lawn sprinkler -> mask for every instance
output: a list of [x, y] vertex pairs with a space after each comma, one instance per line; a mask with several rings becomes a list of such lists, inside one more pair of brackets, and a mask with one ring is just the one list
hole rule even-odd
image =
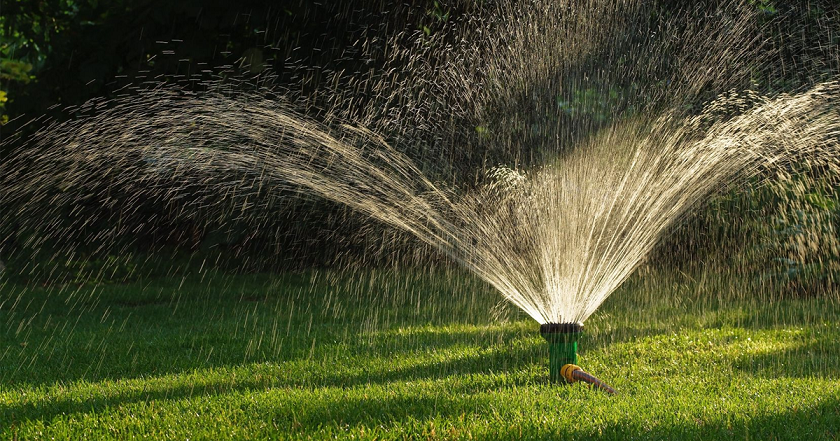
[[545, 323], [540, 326], [540, 332], [542, 336], [549, 344], [549, 360], [550, 382], [556, 383], [570, 384], [579, 381], [583, 381], [611, 394], [616, 394], [615, 390], [590, 374], [584, 371], [577, 364], [577, 351], [578, 339], [582, 333], [583, 325], [579, 323]]

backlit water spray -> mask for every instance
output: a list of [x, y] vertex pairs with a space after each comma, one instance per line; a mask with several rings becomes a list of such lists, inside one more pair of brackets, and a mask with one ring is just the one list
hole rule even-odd
[[[678, 63], [680, 74], [705, 63], [715, 63], [663, 91], [650, 86], [604, 110], [582, 101], [587, 117], [574, 119], [555, 91], [550, 97], [553, 111], [567, 112], [551, 123], [544, 121], [542, 97], [518, 114], [507, 109], [488, 111], [500, 100], [511, 105], [545, 91], [585, 86], [585, 71], [600, 75], [597, 85], [620, 77], [621, 71], [605, 73], [599, 65], [580, 67], [591, 46], [617, 37], [606, 26], [627, 10], [606, 11], [602, 24], [587, 14], [565, 15], [555, 24], [547, 11], [529, 10], [510, 23], [510, 31], [446, 52], [433, 74], [450, 88], [449, 95], [419, 96], [414, 92], [440, 87], [436, 84], [405, 85], [386, 76], [368, 86], [404, 99], [402, 106], [388, 113], [381, 106], [366, 112], [336, 108], [314, 119], [286, 101], [259, 90], [249, 92], [212, 89], [195, 93], [167, 84], [108, 102], [89, 117], [47, 126], [37, 133], [2, 172], [3, 203], [15, 210], [1, 215], [43, 220], [37, 241], [87, 242], [83, 227], [98, 220], [72, 217], [73, 207], [83, 199], [114, 207], [109, 229], [97, 235], [128, 235], [118, 218], [149, 201], [177, 206], [178, 196], [193, 195], [192, 204], [179, 210], [206, 210], [231, 205], [245, 216], [272, 195], [304, 192], [332, 200], [412, 235], [450, 257], [497, 289], [509, 301], [542, 325], [541, 332], [551, 346], [550, 375], [553, 381], [587, 380], [571, 366], [567, 377], [560, 370], [577, 362], [577, 339], [587, 318], [622, 284], [689, 211], [724, 189], [768, 169], [783, 170], [792, 160], [836, 168], [840, 86], [828, 81], [800, 93], [767, 97], [752, 93], [723, 93], [699, 110], [688, 113], [677, 96], [693, 97], [717, 81], [727, 85], [726, 70], [716, 66], [741, 66], [749, 54], [733, 18], [726, 21], [731, 36], [715, 40], [716, 33], [704, 36], [699, 49]], [[476, 137], [475, 146], [494, 144], [516, 154], [531, 148], [540, 153], [520, 166], [491, 167], [478, 180], [438, 179], [398, 147], [413, 136], [439, 135], [451, 128], [434, 118], [449, 109], [455, 117], [495, 120], [492, 134], [482, 126], [435, 141], [452, 147]], [[669, 38], [624, 45], [625, 56], [638, 56], [635, 70], [654, 72], [655, 49], [673, 44]], [[417, 61], [418, 78], [431, 67]], [[568, 44], [556, 53], [541, 53], [561, 43]], [[129, 189], [127, 197], [112, 194], [115, 188]], [[540, 130], [521, 131], [523, 120]], [[541, 61], [529, 67], [529, 50]], [[573, 34], [581, 25], [594, 33]], [[626, 114], [631, 104], [640, 110]], [[588, 136], [568, 135], [583, 130]]]

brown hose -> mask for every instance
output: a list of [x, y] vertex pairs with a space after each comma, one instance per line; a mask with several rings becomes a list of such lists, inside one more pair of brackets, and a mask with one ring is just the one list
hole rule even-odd
[[582, 370], [579, 366], [572, 364], [566, 364], [561, 369], [561, 374], [570, 384], [578, 381], [582, 381], [591, 385], [612, 395], [616, 395], [616, 391], [611, 387], [602, 381], [590, 374]]

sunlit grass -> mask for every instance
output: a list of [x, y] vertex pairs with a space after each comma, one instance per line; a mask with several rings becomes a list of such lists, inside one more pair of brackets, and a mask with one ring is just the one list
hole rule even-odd
[[579, 386], [548, 385], [547, 350], [534, 322], [516, 311], [498, 307], [498, 299], [489, 288], [460, 273], [374, 272], [231, 276], [217, 274], [98, 287], [25, 287], [8, 283], [0, 289], [0, 438], [39, 439], [124, 438], [327, 438], [335, 436], [365, 438], [482, 438], [487, 439], [572, 437], [665, 439], [684, 438], [832, 439], [840, 436], [840, 330], [837, 304], [829, 298], [758, 300], [742, 293], [739, 300], [727, 299], [718, 286], [695, 286], [690, 279], [678, 284], [651, 275], [629, 282], [588, 321], [581, 342], [580, 365], [620, 390], [614, 397]]

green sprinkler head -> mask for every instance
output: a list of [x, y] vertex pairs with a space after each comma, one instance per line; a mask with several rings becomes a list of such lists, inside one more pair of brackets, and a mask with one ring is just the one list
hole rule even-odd
[[549, 344], [549, 369], [551, 382], [556, 383], [571, 383], [562, 376], [560, 371], [565, 364], [577, 364], [577, 341], [582, 332], [583, 325], [580, 323], [548, 323], [540, 325], [540, 332], [542, 336]]

